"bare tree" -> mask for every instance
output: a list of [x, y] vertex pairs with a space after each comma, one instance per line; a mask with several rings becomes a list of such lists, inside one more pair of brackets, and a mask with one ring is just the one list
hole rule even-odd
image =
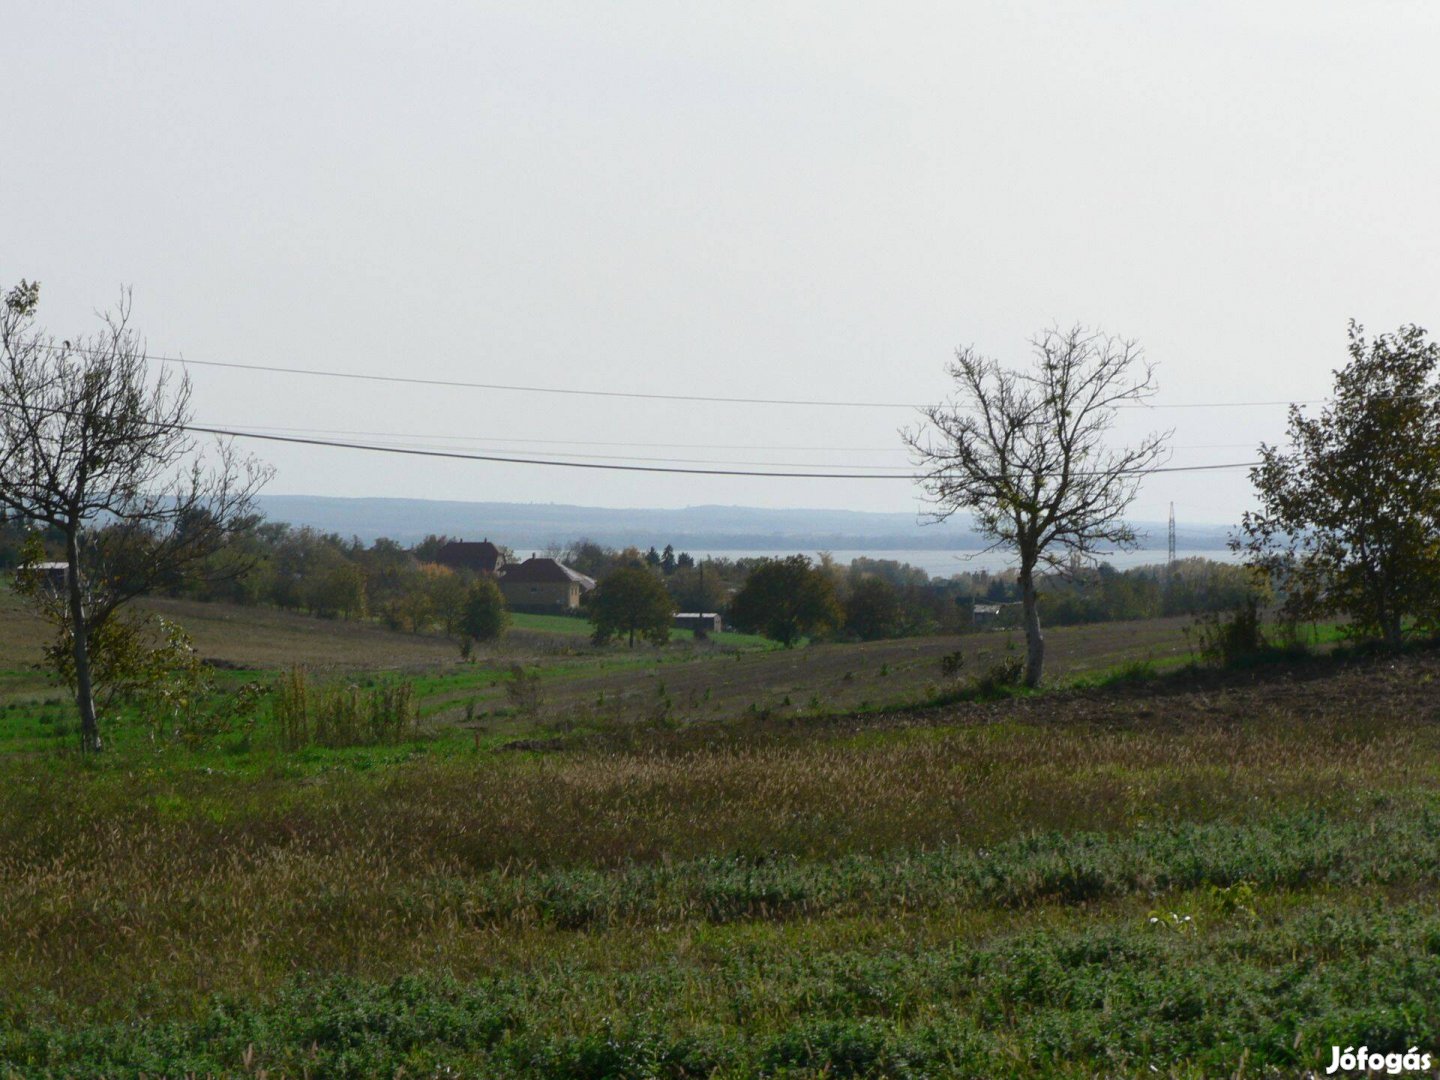
[[1114, 451], [1104, 445], [1118, 406], [1143, 402], [1155, 391], [1154, 370], [1136, 343], [1077, 326], [1067, 330], [1049, 329], [1032, 340], [1036, 362], [1033, 370], [1012, 371], [968, 348], [958, 350], [947, 371], [956, 383], [956, 395], [946, 404], [922, 409], [923, 423], [900, 433], [913, 454], [937, 522], [964, 508], [974, 511], [976, 528], [995, 542], [988, 549], [1009, 548], [1017, 555], [1027, 644], [1026, 685], [1040, 684], [1045, 650], [1037, 607], [1036, 568], [1064, 569], [1112, 547], [1132, 550], [1138, 537], [1123, 519], [1142, 479], [1164, 456], [1170, 432], [1150, 434], [1133, 447]]
[[25, 520], [53, 525], [65, 537], [67, 573], [63, 591], [48, 608], [66, 644], [81, 723], [81, 744], [88, 751], [101, 748], [94, 696], [92, 642], [121, 605], [191, 567], [226, 543], [247, 521], [255, 495], [271, 471], [222, 442], [208, 463], [186, 430], [191, 418], [189, 380], [149, 372], [143, 342], [129, 326], [130, 299], [128, 290], [94, 336], [60, 341], [34, 327], [39, 284], [23, 281], [5, 295], [0, 326], [0, 507]]

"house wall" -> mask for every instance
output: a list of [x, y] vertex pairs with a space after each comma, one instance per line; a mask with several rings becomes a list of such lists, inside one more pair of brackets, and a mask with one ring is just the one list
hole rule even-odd
[[507, 582], [501, 579], [500, 587], [508, 605], [513, 609], [520, 610], [532, 609], [563, 610], [578, 608], [580, 597], [579, 584], [572, 582]]

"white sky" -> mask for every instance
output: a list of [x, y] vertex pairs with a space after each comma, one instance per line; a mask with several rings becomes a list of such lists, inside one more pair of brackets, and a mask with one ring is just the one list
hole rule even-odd
[[[436, 378], [681, 394], [927, 401], [945, 394], [944, 364], [958, 343], [1018, 362], [1038, 328], [1080, 321], [1137, 338], [1160, 365], [1160, 404], [1323, 397], [1353, 314], [1375, 332], [1413, 321], [1440, 330], [1439, 6], [1428, 4], [837, 4], [8, 4], [0, 18], [0, 275], [42, 281], [42, 321], [65, 336], [85, 329], [128, 283], [151, 349], [190, 357]], [[573, 445], [573, 452], [903, 467], [896, 431], [907, 411], [664, 403], [395, 386], [194, 368], [197, 419], [234, 425], [442, 434], [535, 451], [534, 439], [864, 448], [818, 452]], [[416, 459], [255, 444], [279, 470], [270, 492], [674, 506], [703, 503], [908, 510], [918, 503], [908, 483], [663, 477]], [[1283, 408], [1169, 409], [1127, 416], [1117, 434], [1175, 426], [1174, 465], [1243, 460], [1283, 430]], [[1151, 478], [1134, 514], [1228, 523], [1250, 502], [1244, 471]]]

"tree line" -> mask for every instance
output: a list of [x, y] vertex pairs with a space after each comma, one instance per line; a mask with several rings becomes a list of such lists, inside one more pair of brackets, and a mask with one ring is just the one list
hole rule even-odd
[[[844, 565], [822, 552], [817, 559], [696, 558], [682, 551], [656, 561], [638, 547], [617, 548], [584, 539], [547, 549], [552, 556], [603, 583], [620, 569], [640, 570], [661, 586], [671, 611], [719, 613], [727, 623], [793, 643], [803, 636], [852, 641], [965, 632], [976, 627], [975, 604], [1018, 605], [1021, 590], [1016, 572], [959, 571], [943, 579], [902, 561], [859, 557]], [[393, 630], [486, 640], [494, 635], [473, 631], [477, 574], [437, 564], [435, 555], [452, 538], [434, 534], [411, 546], [384, 537], [371, 542], [253, 516], [233, 527], [230, 542], [185, 572], [163, 575], [152, 591], [170, 597], [266, 606], [326, 618], [373, 620]], [[1048, 624], [1063, 625], [1229, 610], [1253, 590], [1252, 579], [1242, 566], [1194, 558], [1173, 565], [1117, 570], [1107, 564], [1042, 577], [1040, 608]], [[30, 528], [18, 520], [0, 521], [0, 569], [18, 566]], [[48, 558], [63, 556], [63, 539], [53, 530], [40, 530]], [[104, 528], [96, 531], [97, 547], [104, 547]], [[1019, 621], [1007, 612], [1000, 625]]]

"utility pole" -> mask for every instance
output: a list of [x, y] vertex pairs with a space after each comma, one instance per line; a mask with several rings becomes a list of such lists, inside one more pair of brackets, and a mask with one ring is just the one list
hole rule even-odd
[[1168, 565], [1172, 568], [1176, 560], [1176, 526], [1173, 500], [1170, 504], [1168, 531]]

